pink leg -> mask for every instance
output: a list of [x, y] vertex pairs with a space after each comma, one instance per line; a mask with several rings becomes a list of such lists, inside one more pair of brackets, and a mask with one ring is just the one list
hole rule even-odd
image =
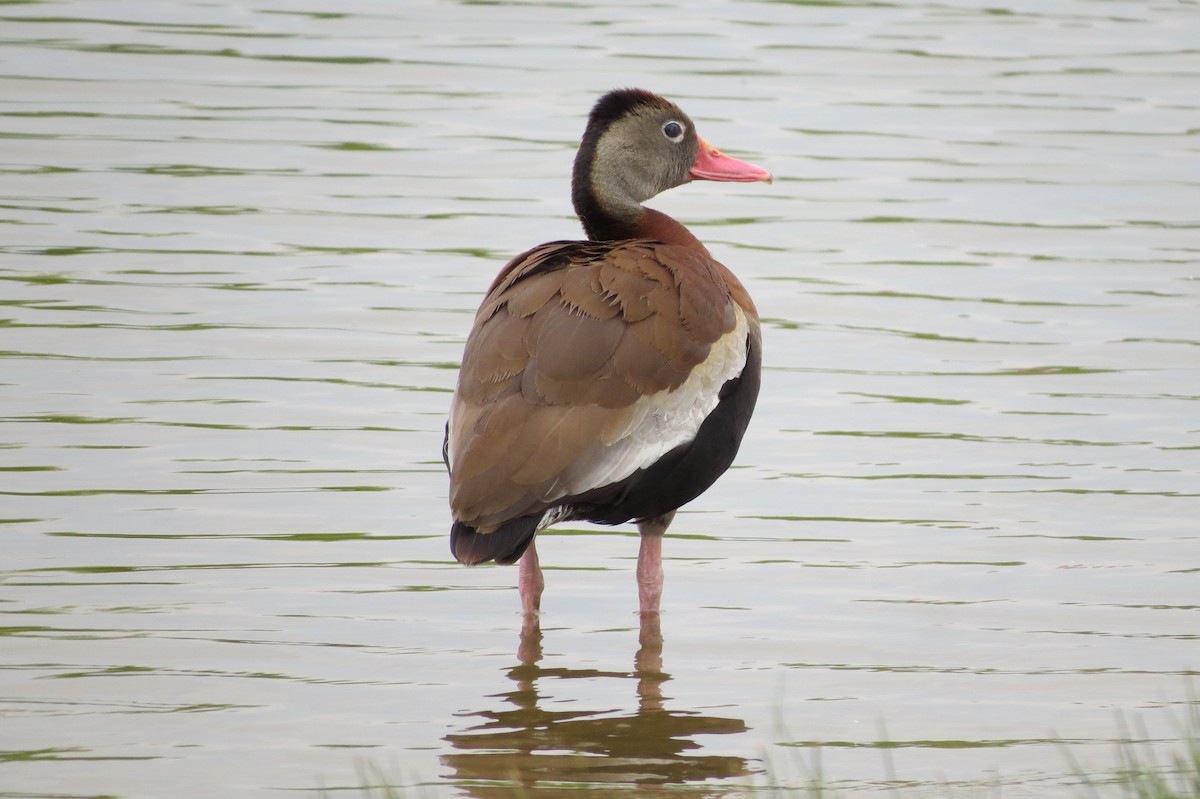
[[520, 558], [518, 566], [519, 572], [518, 586], [522, 604], [522, 612], [527, 616], [537, 614], [540, 609], [540, 602], [544, 587], [544, 581], [535, 547], [535, 540]]
[[662, 545], [662, 536], [642, 534], [637, 569], [637, 577], [639, 596], [640, 613], [655, 613], [659, 611], [664, 579], [661, 559]]
[[663, 535], [675, 515], [673, 511], [667, 514], [643, 521], [639, 525], [641, 540], [637, 569], [637, 577], [639, 592], [639, 608], [641, 613], [659, 613], [664, 581], [662, 562], [662, 545]]

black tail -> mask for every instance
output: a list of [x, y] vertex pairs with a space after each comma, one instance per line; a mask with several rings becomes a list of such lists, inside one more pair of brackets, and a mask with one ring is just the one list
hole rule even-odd
[[492, 560], [505, 565], [515, 563], [532, 542], [543, 514], [519, 517], [504, 523], [492, 533], [481, 533], [463, 522], [454, 522], [451, 531], [451, 550], [457, 560], [465, 565], [474, 565]]

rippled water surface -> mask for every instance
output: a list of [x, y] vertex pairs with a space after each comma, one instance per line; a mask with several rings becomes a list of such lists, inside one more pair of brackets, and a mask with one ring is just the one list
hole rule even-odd
[[[918, 795], [983, 786], [1011, 797], [1069, 795], [1074, 778], [1059, 741], [1091, 772], [1110, 772], [1122, 714], [1164, 755], [1178, 748], [1177, 718], [1200, 663], [1200, 323], [1199, 7], [1194, 2], [828, 3], [729, 1], [639, 3], [87, 2], [0, 2], [0, 797], [365, 796], [363, 785], [387, 781], [409, 796], [560, 796], [568, 789], [720, 797], [803, 783], [816, 752], [828, 783], [849, 795], [883, 795], [900, 779]], [[636, 618], [633, 527], [552, 529], [540, 543], [548, 584], [541, 630], [522, 633], [512, 568], [463, 568], [449, 560], [441, 431], [466, 332], [483, 291], [506, 258], [541, 241], [578, 236], [568, 197], [569, 166], [591, 101], [620, 85], [642, 85], [680, 101], [712, 143], [774, 171], [774, 185], [688, 185], [651, 203], [687, 222], [749, 286], [765, 322], [764, 394], [736, 468], [679, 516], [666, 543], [667, 583], [661, 627]]]

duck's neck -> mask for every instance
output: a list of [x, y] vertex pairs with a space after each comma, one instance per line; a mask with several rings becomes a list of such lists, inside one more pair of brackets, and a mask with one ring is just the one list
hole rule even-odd
[[685, 226], [666, 214], [640, 205], [630, 213], [619, 218], [606, 212], [597, 204], [583, 204], [582, 209], [577, 202], [577, 212], [589, 239], [596, 241], [614, 241], [630, 239], [646, 239], [660, 241], [692, 250], [709, 256], [707, 249]]
[[668, 187], [631, 185], [606, 172], [597, 173], [593, 170], [598, 145], [589, 129], [575, 162], [572, 184], [572, 197], [574, 208], [589, 239], [595, 241], [617, 241], [631, 239], [652, 239], [687, 248], [708, 256], [708, 251], [686, 227], [664, 213], [644, 207], [641, 202]]
[[648, 208], [643, 208], [635, 234], [632, 238], [652, 239], [687, 248], [707, 256], [711, 254], [686, 226], [664, 213]]

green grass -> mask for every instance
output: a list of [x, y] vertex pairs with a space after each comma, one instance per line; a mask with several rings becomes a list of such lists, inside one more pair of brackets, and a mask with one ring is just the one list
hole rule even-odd
[[[1054, 792], [1065, 799], [1200, 799], [1200, 701], [1192, 694], [1185, 705], [1186, 717], [1179, 723], [1181, 746], [1164, 760], [1142, 724], [1131, 725], [1124, 717], [1118, 717], [1120, 742], [1116, 750], [1116, 763], [1107, 774], [1099, 775], [1084, 770], [1067, 743], [1061, 744], [1065, 759], [1078, 780], [1078, 786]], [[806, 777], [802, 786], [778, 784], [779, 767], [769, 758], [765, 758], [764, 773], [749, 783], [713, 793], [713, 785], [663, 786], [651, 794], [706, 797], [717, 795], [750, 799], [843, 799], [846, 795], [829, 786], [828, 780], [836, 776], [823, 773], [820, 746], [796, 750], [794, 764]], [[367, 761], [359, 767], [359, 785], [332, 793], [323, 790], [322, 799], [350, 796], [354, 799], [424, 799], [445, 794], [442, 785], [430, 790], [396, 787], [380, 766]], [[932, 791], [926, 786], [906, 787], [903, 779], [895, 776], [887, 748], [882, 750], [894, 799], [953, 799], [957, 797], [1002, 796], [1001, 788], [972, 787], [966, 794], [960, 794], [950, 785]], [[514, 779], [510, 786], [493, 782], [468, 788], [466, 795], [513, 799], [550, 795], [550, 786], [541, 783], [528, 791]], [[561, 796], [571, 799], [608, 799], [623, 792], [638, 792], [634, 786], [614, 785], [595, 788], [562, 786]]]
[[1118, 749], [1118, 764], [1109, 777], [1102, 779], [1086, 774], [1074, 758], [1069, 749], [1065, 750], [1068, 761], [1085, 787], [1079, 796], [1094, 799], [1200, 799], [1200, 704], [1193, 695], [1187, 705], [1187, 717], [1183, 726], [1183, 749], [1174, 753], [1167, 761], [1161, 761], [1148, 744], [1138, 743], [1150, 740], [1142, 724], [1132, 731], [1124, 718], [1119, 719], [1121, 736], [1124, 741]]

